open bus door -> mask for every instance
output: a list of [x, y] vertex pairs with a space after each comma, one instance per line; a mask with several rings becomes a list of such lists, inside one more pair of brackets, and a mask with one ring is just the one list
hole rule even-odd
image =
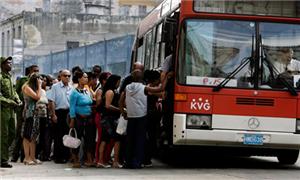
[[[168, 82], [166, 86], [165, 92], [165, 96], [162, 102], [162, 117], [161, 122], [162, 128], [161, 126], [159, 137], [160, 135], [159, 142], [160, 148], [167, 149], [172, 146], [173, 142], [173, 125], [174, 103], [174, 86], [175, 78], [173, 77], [169, 79], [168, 78]], [[179, 12], [175, 12], [169, 16], [164, 19], [163, 26], [162, 43], [164, 43], [165, 47], [165, 52], [164, 50], [165, 58], [170, 55], [172, 55], [172, 67], [171, 71], [174, 71], [176, 55], [177, 39], [177, 35], [179, 19]]]

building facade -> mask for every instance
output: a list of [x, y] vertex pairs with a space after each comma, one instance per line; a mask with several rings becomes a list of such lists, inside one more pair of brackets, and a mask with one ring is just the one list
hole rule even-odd
[[[109, 39], [135, 33], [137, 25], [140, 21], [158, 2], [154, 0], [143, 1], [141, 0], [68, 0], [36, 0], [37, 8], [33, 11], [24, 11], [19, 14], [10, 17], [0, 22], [0, 35], [1, 41], [0, 50], [1, 56], [14, 56], [15, 71], [16, 75], [22, 74], [23, 62], [35, 56], [40, 56], [55, 52], [64, 50], [73, 45], [80, 46], [91, 44], [105, 39]], [[18, 2], [24, 2], [27, 0], [19, 0]]]
[[51, 12], [78, 13], [82, 13], [102, 15], [120, 15], [139, 16], [143, 16], [156, 6], [156, 5], [163, 0], [0, 0], [0, 21], [8, 18], [14, 15], [19, 14], [23, 11], [35, 11], [36, 8], [42, 8], [46, 12]]

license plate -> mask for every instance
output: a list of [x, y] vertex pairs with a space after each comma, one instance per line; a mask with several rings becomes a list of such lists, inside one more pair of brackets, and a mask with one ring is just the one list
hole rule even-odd
[[263, 145], [263, 135], [259, 134], [244, 134], [244, 139], [243, 143], [247, 145]]

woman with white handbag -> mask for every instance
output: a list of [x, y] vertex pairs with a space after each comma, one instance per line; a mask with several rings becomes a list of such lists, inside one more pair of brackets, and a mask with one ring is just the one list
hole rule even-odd
[[[94, 142], [95, 136], [94, 138], [95, 133], [93, 120], [92, 115], [92, 111], [91, 107], [93, 102], [91, 93], [85, 87], [88, 83], [88, 75], [81, 71], [77, 71], [74, 78], [78, 79], [78, 87], [72, 90], [70, 97], [70, 117], [71, 119], [70, 124], [70, 128], [75, 128], [77, 133], [78, 139], [84, 138], [84, 152], [87, 158], [85, 165], [88, 166], [92, 166], [93, 164], [92, 152], [94, 151]], [[79, 146], [76, 150], [75, 148], [73, 152], [75, 154], [75, 158], [73, 166], [75, 168], [80, 168], [81, 166], [79, 159]]]

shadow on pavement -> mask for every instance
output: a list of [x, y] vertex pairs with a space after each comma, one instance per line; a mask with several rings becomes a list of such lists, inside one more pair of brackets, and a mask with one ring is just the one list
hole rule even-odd
[[184, 168], [188, 169], [193, 168], [216, 169], [214, 168], [221, 169], [278, 169], [285, 170], [283, 169], [294, 170], [300, 170], [299, 163], [295, 165], [284, 165], [279, 163], [276, 157], [270, 158], [272, 157], [254, 156], [235, 156], [231, 154], [222, 154], [222, 151], [217, 152], [220, 154], [199, 151], [197, 152], [191, 152], [185, 151], [187, 152], [178, 152], [174, 153], [174, 152], [170, 153], [162, 158], [160, 158], [161, 162], [168, 164], [168, 168]]

